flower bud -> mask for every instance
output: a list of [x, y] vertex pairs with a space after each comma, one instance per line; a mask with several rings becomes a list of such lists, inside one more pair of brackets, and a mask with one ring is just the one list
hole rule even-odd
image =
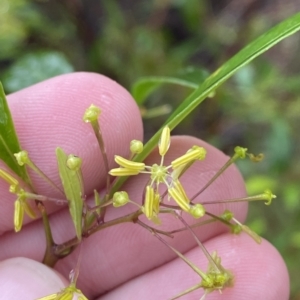
[[79, 157], [72, 154], [71, 153], [68, 157], [67, 161], [66, 163], [69, 169], [76, 171], [80, 170], [82, 163], [82, 159]]
[[97, 120], [101, 112], [101, 109], [98, 107], [92, 104], [89, 108], [87, 108], [84, 114], [83, 119], [84, 122], [89, 123]]
[[235, 157], [243, 159], [246, 157], [246, 153], [248, 149], [247, 148], [239, 147], [241, 146], [236, 146], [234, 149], [235, 155], [233, 156], [237, 156]]
[[143, 150], [143, 143], [140, 141], [136, 140], [132, 140], [130, 143], [130, 149], [131, 153], [136, 154], [138, 154], [142, 152]]
[[162, 156], [164, 156], [168, 150], [170, 145], [170, 129], [167, 125], [163, 130], [161, 136], [161, 137], [158, 144], [159, 150], [159, 154]]
[[203, 205], [202, 205], [198, 203], [199, 204], [192, 205], [189, 210], [189, 212], [193, 217], [197, 219], [203, 217], [205, 213], [205, 209], [204, 209]]
[[124, 191], [120, 191], [122, 192], [115, 192], [113, 196], [113, 206], [115, 207], [119, 207], [124, 205], [128, 203], [129, 202], [129, 198], [128, 194]]

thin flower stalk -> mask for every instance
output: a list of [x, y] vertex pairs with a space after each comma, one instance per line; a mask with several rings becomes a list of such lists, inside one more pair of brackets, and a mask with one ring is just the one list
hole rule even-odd
[[194, 146], [183, 155], [172, 161], [170, 165], [166, 166], [164, 164], [164, 158], [170, 146], [170, 130], [167, 125], [162, 131], [161, 137], [158, 146], [159, 153], [161, 157], [160, 164], [155, 164], [149, 166], [142, 162], [135, 162], [126, 159], [120, 156], [115, 156], [115, 161], [120, 167], [110, 170], [109, 174], [116, 177], [125, 176], [132, 176], [140, 174], [147, 174], [151, 177], [145, 189], [145, 194], [143, 210], [147, 218], [157, 223], [159, 223], [158, 215], [161, 199], [159, 188], [161, 184], [166, 186], [170, 198], [174, 199], [180, 208], [182, 210], [192, 215], [196, 218], [201, 218], [204, 214], [204, 207], [200, 204], [196, 205], [192, 204], [178, 178], [186, 167], [197, 160], [203, 160], [206, 155], [206, 150], [203, 148], [198, 146]]
[[225, 163], [209, 181], [193, 196], [191, 197], [191, 201], [192, 201], [197, 197], [211, 185], [223, 172], [237, 160], [240, 159], [244, 159], [247, 155], [252, 161], [257, 162], [261, 161], [263, 158], [263, 154], [260, 154], [256, 156], [252, 154], [247, 154], [248, 149], [238, 146], [237, 145], [234, 149], [234, 153], [232, 157]]

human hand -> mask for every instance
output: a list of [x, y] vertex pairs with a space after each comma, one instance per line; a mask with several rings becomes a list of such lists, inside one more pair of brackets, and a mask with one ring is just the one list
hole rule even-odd
[[[96, 141], [89, 126], [80, 121], [86, 108], [92, 103], [102, 108], [100, 123], [107, 150], [110, 167], [114, 166], [113, 157], [115, 153], [124, 157], [129, 155], [128, 145], [132, 139], [142, 139], [142, 124], [138, 108], [127, 91], [106, 77], [94, 74], [76, 73], [57, 77], [8, 96], [10, 107], [22, 148], [28, 151], [32, 159], [55, 183], [60, 184], [55, 155], [55, 147], [60, 146], [68, 153], [76, 154], [83, 159], [83, 174], [86, 194], [92, 199], [93, 189], [100, 190], [104, 188], [106, 175]], [[137, 224], [128, 223], [115, 226], [96, 233], [84, 241], [82, 248], [82, 259], [77, 286], [90, 299], [108, 300], [113, 299], [168, 299], [200, 281], [199, 277], [180, 259], [163, 244]], [[45, 249], [44, 229], [41, 220], [24, 219], [22, 231], [16, 234], [13, 229], [14, 196], [8, 192], [7, 184], [0, 180], [0, 234], [0, 299], [15, 299], [30, 300], [58, 292], [68, 284], [68, 274], [76, 265], [79, 249], [58, 262], [53, 270], [41, 264]], [[267, 300], [288, 299], [289, 291], [289, 280], [286, 266], [275, 248], [265, 240], [258, 246], [251, 238], [244, 234], [236, 235], [230, 234], [225, 226], [215, 223], [197, 228], [195, 231], [210, 253], [216, 249], [222, 260], [222, 265], [233, 272], [235, 279], [234, 287], [225, 289], [222, 295], [217, 292], [209, 294], [206, 299], [263, 299]], [[223, 165], [227, 158], [223, 153], [202, 141], [192, 137], [182, 136], [172, 138], [171, 146], [166, 158], [167, 163], [182, 154], [190, 147], [195, 144], [205, 147], [208, 155], [205, 160], [196, 164], [183, 176], [182, 181], [189, 195], [194, 195], [205, 182]], [[232, 198], [244, 196], [245, 190], [242, 177], [235, 167], [231, 166], [218, 180], [199, 197], [197, 202]], [[75, 236], [73, 225], [67, 207], [47, 203], [55, 243], [61, 243]], [[166, 238], [170, 244], [190, 258], [196, 265], [205, 270], [207, 266], [207, 260], [189, 232], [181, 232], [172, 239]], [[143, 188], [148, 178], [141, 175], [128, 180], [124, 187], [132, 200], [140, 203]], [[35, 174], [31, 174], [36, 191], [40, 194], [56, 198], [57, 194]], [[247, 205], [243, 203], [232, 203], [225, 206], [234, 212], [236, 218], [242, 222], [246, 219]], [[119, 208], [108, 208], [106, 218], [110, 219], [132, 212], [135, 208], [129, 205]], [[170, 230], [178, 226], [178, 220], [163, 216], [163, 229]], [[223, 213], [225, 205], [207, 205], [209, 211], [216, 214]], [[199, 299], [204, 290], [198, 290], [181, 299]], [[146, 161], [159, 162], [159, 156], [155, 151]]]

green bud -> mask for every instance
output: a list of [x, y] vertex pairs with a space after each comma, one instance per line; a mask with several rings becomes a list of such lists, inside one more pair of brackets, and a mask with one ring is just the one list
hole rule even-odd
[[272, 201], [272, 199], [276, 198], [276, 195], [272, 194], [272, 192], [268, 189], [264, 191], [263, 195], [263, 199], [266, 200], [265, 204], [268, 205], [270, 205]]
[[203, 217], [205, 213], [205, 209], [202, 204], [197, 203], [199, 204], [192, 205], [189, 210], [189, 212], [193, 217], [197, 219]]
[[72, 154], [70, 154], [67, 159], [67, 162], [66, 163], [69, 169], [76, 171], [80, 170], [82, 163], [82, 159], [79, 157]]
[[234, 148], [235, 156], [242, 159], [244, 159], [246, 157], [246, 153], [248, 149], [247, 148], [239, 147], [241, 146], [237, 146]]
[[231, 232], [234, 234], [238, 234], [242, 231], [242, 227], [238, 224], [236, 224], [231, 227]]
[[122, 192], [115, 192], [113, 196], [113, 206], [115, 207], [119, 207], [124, 205], [128, 203], [129, 202], [129, 198], [128, 194], [124, 191], [120, 191]]
[[24, 150], [23, 150], [19, 152], [14, 154], [15, 158], [16, 157], [17, 162], [20, 166], [24, 166], [23, 165], [28, 163], [30, 161], [29, 159], [28, 152]]
[[221, 216], [220, 217], [225, 220], [227, 221], [231, 221], [231, 219], [232, 219], [234, 215], [233, 212], [229, 211], [230, 210], [225, 210]]
[[98, 107], [92, 104], [89, 108], [87, 108], [84, 114], [83, 119], [84, 122], [89, 123], [97, 120], [101, 112], [101, 109]]
[[136, 140], [132, 140], [130, 143], [130, 149], [131, 153], [136, 154], [138, 154], [142, 152], [143, 150], [143, 143], [140, 141]]

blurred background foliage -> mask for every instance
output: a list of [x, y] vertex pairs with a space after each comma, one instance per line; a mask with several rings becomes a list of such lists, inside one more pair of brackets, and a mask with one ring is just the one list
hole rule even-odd
[[[271, 27], [300, 9], [300, 2], [294, 0], [108, 0], [0, 0], [0, 76], [7, 94], [56, 75], [81, 70], [102, 73], [114, 79], [131, 91], [134, 82], [144, 76], [169, 76], [187, 79], [191, 82], [198, 83], [244, 46]], [[174, 130], [174, 134], [189, 134], [204, 139], [230, 155], [235, 145], [247, 146], [253, 153], [264, 152], [265, 160], [257, 165], [248, 161], [240, 161], [239, 166], [246, 180], [249, 195], [257, 193], [269, 187], [278, 197], [269, 208], [262, 204], [250, 205], [249, 225], [276, 246], [287, 263], [292, 281], [291, 290], [291, 299], [300, 299], [299, 279], [300, 275], [300, 137], [299, 133], [300, 123], [300, 35], [296, 34], [284, 41], [242, 69], [210, 98], [197, 108], [190, 117]], [[150, 95], [144, 103], [142, 109], [145, 119], [145, 139], [149, 138], [167, 118], [163, 104], [172, 110], [191, 92], [190, 88], [173, 85], [164, 85]], [[150, 118], [154, 111], [158, 116]]]

